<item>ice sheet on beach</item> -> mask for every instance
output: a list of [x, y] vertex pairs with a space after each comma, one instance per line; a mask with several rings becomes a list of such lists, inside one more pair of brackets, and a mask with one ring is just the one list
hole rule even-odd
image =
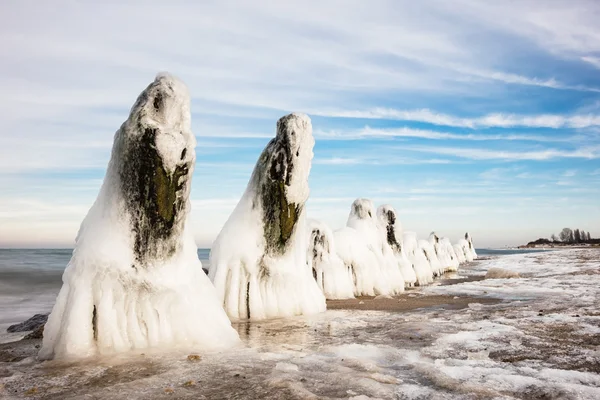
[[31, 360], [1, 365], [13, 375], [0, 379], [6, 394], [15, 389], [20, 396], [34, 387], [40, 395], [53, 393], [56, 398], [77, 398], [89, 393], [98, 397], [114, 395], [130, 398], [210, 398], [227, 397], [250, 398], [299, 398], [465, 399], [520, 398], [600, 399], [599, 351], [600, 317], [597, 300], [600, 296], [600, 250], [567, 250], [563, 251], [502, 257], [474, 263], [474, 274], [483, 275], [490, 266], [498, 266], [519, 272], [522, 278], [488, 280], [419, 289], [425, 293], [444, 293], [465, 298], [470, 293], [501, 298], [502, 302], [495, 304], [481, 304], [476, 297], [466, 308], [455, 310], [431, 308], [403, 313], [372, 311], [336, 310], [308, 317], [287, 318], [259, 323], [238, 323], [236, 327], [245, 346], [222, 353], [202, 354], [199, 361], [189, 361], [186, 353], [163, 355], [149, 354], [85, 364], [36, 363]]

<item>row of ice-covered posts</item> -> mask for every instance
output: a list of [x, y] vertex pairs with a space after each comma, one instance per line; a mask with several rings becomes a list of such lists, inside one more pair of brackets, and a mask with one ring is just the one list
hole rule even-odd
[[404, 291], [406, 287], [429, 284], [437, 276], [449, 271], [456, 271], [461, 263], [473, 261], [477, 256], [471, 237], [468, 233], [453, 246], [447, 237], [440, 237], [433, 231], [427, 240], [418, 240], [416, 233], [403, 231], [394, 208], [389, 205], [380, 205], [376, 211], [372, 200], [359, 198], [353, 202], [346, 226], [334, 232], [324, 223], [316, 220], [309, 220], [307, 258], [314, 277], [327, 299], [342, 299], [356, 296], [393, 295]]

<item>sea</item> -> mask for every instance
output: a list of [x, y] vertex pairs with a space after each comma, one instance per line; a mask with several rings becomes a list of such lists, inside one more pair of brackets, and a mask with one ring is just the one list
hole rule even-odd
[[[46, 313], [50, 312], [62, 283], [62, 274], [72, 255], [72, 249], [0, 249], [0, 343], [11, 339], [13, 335], [6, 335], [6, 328], [10, 325], [24, 321], [37, 313]], [[544, 250], [494, 249], [477, 249], [478, 254], [483, 257], [539, 252]], [[204, 248], [198, 250], [198, 256], [204, 268], [208, 268], [209, 262], [210, 249]]]
[[[62, 284], [62, 277], [64, 270], [72, 255], [72, 249], [0, 249], [0, 343], [11, 340], [15, 335], [6, 334], [6, 328], [13, 324], [22, 322], [37, 313], [46, 313], [50, 312]], [[198, 255], [204, 268], [208, 268], [210, 249], [198, 249]]]

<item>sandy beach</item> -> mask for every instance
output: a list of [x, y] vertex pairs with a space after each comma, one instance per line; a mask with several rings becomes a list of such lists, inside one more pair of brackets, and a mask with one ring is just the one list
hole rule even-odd
[[[600, 397], [600, 359], [598, 352], [600, 333], [600, 251], [596, 249], [568, 249], [549, 252], [500, 256], [470, 263], [448, 279], [438, 279], [433, 285], [411, 289], [394, 298], [370, 297], [328, 302], [328, 311], [309, 317], [288, 318], [262, 322], [234, 323], [243, 344], [229, 352], [197, 354], [189, 350], [139, 353], [74, 362], [38, 362], [35, 356], [41, 340], [24, 340], [0, 345], [0, 395], [4, 398], [75, 399], [125, 398], [140, 399], [183, 398], [362, 399], [372, 398], [393, 399], [594, 399]], [[521, 273], [520, 279], [482, 279], [489, 267], [501, 267]]]

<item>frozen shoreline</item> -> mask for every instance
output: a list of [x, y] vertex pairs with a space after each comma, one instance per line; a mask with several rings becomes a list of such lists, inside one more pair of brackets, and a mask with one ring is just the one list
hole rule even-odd
[[[186, 352], [172, 352], [168, 354], [139, 354], [91, 360], [78, 363], [38, 362], [34, 359], [36, 340], [0, 345], [0, 397], [77, 398], [88, 395], [92, 398], [122, 397], [133, 398], [350, 398], [421, 399], [546, 398], [587, 399], [600, 398], [600, 308], [600, 251], [596, 249], [561, 249], [553, 251], [501, 256], [471, 263], [454, 276], [456, 284], [447, 284], [440, 280], [429, 286], [410, 291], [394, 299], [359, 299], [353, 303], [345, 300], [341, 308], [313, 316], [234, 324], [245, 345], [222, 353], [202, 354], [200, 361], [188, 361]], [[480, 280], [489, 267], [501, 267], [522, 274], [520, 279]], [[21, 353], [19, 361], [8, 362], [10, 354]]]

